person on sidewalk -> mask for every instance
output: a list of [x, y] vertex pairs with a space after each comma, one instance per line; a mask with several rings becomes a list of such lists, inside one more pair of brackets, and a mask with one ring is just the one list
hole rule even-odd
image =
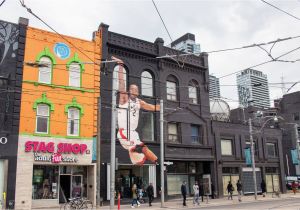
[[135, 208], [134, 205], [135, 203], [139, 208], [140, 204], [137, 199], [137, 186], [135, 183], [132, 188], [132, 199], [131, 208]]
[[197, 180], [193, 186], [193, 190], [194, 194], [193, 204], [196, 205], [196, 202], [199, 206], [200, 205], [199, 200], [199, 188]]
[[152, 202], [154, 197], [154, 189], [152, 183], [150, 183], [146, 190], [147, 192], [149, 202], [149, 206], [152, 206]]
[[186, 183], [184, 180], [183, 183], [181, 186], [181, 193], [183, 197], [183, 206], [187, 206], [186, 203], [186, 198], [187, 192]]
[[296, 194], [297, 190], [297, 185], [295, 181], [293, 181], [291, 186], [292, 188], [293, 193]]
[[230, 197], [231, 199], [232, 201], [233, 199], [232, 195], [233, 193], [234, 189], [232, 184], [231, 181], [229, 181], [227, 187], [228, 197], [228, 201]]
[[200, 182], [199, 190], [199, 194], [201, 197], [201, 201], [204, 202], [204, 190], [203, 181]]
[[239, 179], [237, 183], [237, 185], [236, 183], [238, 194], [238, 198], [239, 202], [243, 201], [241, 200], [242, 194], [242, 185]]
[[261, 186], [262, 194], [264, 198], [266, 194], [266, 184], [264, 180], [265, 179], [262, 179]]

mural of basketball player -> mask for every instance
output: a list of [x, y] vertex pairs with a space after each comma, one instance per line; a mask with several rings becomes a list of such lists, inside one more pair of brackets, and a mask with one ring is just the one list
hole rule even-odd
[[160, 111], [160, 105], [153, 105], [146, 102], [138, 98], [139, 94], [139, 90], [137, 85], [131, 84], [127, 93], [125, 86], [125, 82], [123, 68], [123, 61], [113, 56], [112, 59], [117, 61], [119, 69], [118, 70], [119, 95], [118, 118], [118, 132], [117, 137], [119, 140], [122, 147], [128, 150], [130, 159], [133, 164], [138, 165], [143, 165], [146, 160], [156, 163], [158, 158], [144, 143], [140, 140], [139, 135], [136, 130], [138, 126], [140, 109], [151, 111]]

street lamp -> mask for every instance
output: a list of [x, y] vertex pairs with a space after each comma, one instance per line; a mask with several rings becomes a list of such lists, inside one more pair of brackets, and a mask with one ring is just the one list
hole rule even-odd
[[[254, 146], [253, 135], [253, 131], [252, 120], [250, 116], [249, 119], [249, 132], [250, 136], [251, 152], [252, 170], [253, 174], [254, 190], [254, 196], [256, 201], [257, 199], [257, 186], [256, 173], [255, 168], [256, 170], [255, 163], [255, 157]], [[266, 120], [259, 130], [255, 133], [260, 133], [268, 122], [272, 120], [277, 123], [279, 117], [275, 116], [268, 116], [264, 117], [261, 117], [261, 119], [269, 118], [270, 119]], [[264, 114], [261, 112], [257, 112], [259, 116], [262, 116]]]

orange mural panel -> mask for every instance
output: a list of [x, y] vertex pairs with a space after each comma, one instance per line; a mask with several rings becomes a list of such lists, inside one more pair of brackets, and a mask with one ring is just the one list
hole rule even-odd
[[[26, 40], [25, 55], [25, 63], [23, 75], [22, 98], [21, 105], [20, 134], [36, 134], [36, 109], [35, 105], [42, 101], [47, 101], [51, 106], [49, 121], [49, 127], [47, 136], [67, 136], [68, 117], [67, 108], [75, 106], [80, 110], [80, 116], [79, 137], [88, 138], [92, 137], [96, 134], [97, 128], [97, 123], [95, 116], [97, 116], [97, 98], [100, 97], [100, 65], [96, 64], [101, 58], [101, 44], [100, 35], [96, 32], [97, 37], [92, 41], [88, 41], [67, 36], [61, 37], [56, 34], [38, 29], [28, 27]], [[70, 64], [76, 64], [80, 70], [80, 85], [77, 87], [69, 81], [70, 73]], [[50, 78], [48, 82], [44, 83], [39, 78], [44, 78], [44, 72], [50, 69], [48, 63], [45, 65], [42, 61], [42, 57], [46, 57], [53, 65]], [[71, 78], [76, 78], [77, 84], [78, 85], [78, 73]], [[39, 62], [44, 65], [38, 66]]]

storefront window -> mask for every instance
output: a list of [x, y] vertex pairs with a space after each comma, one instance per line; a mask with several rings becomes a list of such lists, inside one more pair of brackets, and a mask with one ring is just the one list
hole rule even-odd
[[58, 197], [58, 183], [59, 167], [57, 166], [40, 166], [34, 165], [33, 168], [33, 179], [32, 183], [33, 183], [32, 189], [33, 187], [32, 199], [57, 199]]
[[[188, 180], [189, 176], [187, 175], [168, 175], [167, 178], [167, 185], [168, 195], [174, 195], [181, 194], [181, 186], [184, 180], [186, 183], [188, 183]], [[187, 189], [187, 192], [191, 192], [189, 190], [189, 186], [188, 184], [186, 185]]]

